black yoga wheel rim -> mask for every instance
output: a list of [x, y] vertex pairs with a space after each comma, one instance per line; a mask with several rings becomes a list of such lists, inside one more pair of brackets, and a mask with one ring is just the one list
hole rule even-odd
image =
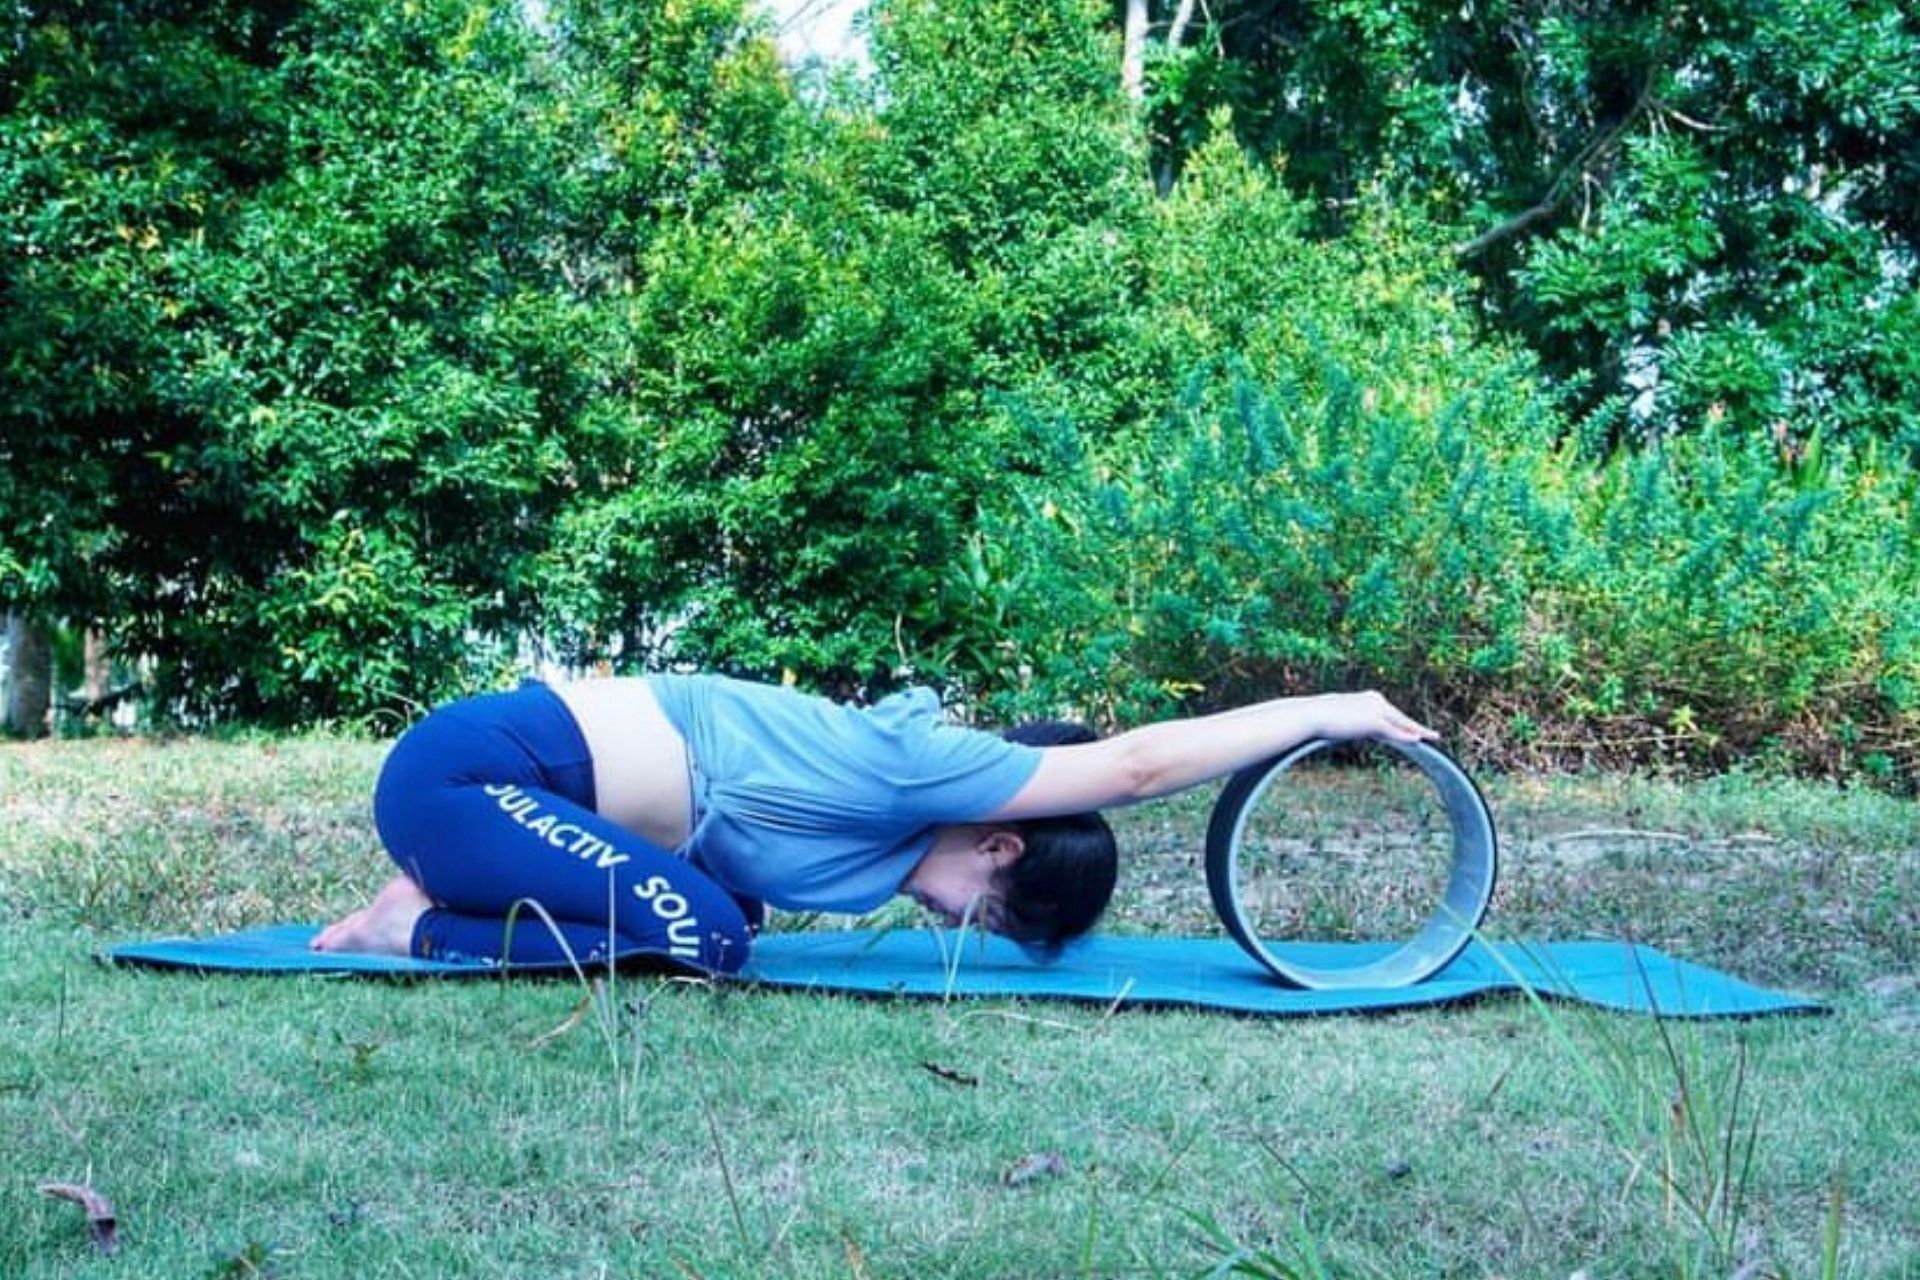
[[1315, 966], [1287, 960], [1270, 949], [1260, 937], [1242, 903], [1239, 887], [1240, 853], [1249, 818], [1268, 799], [1271, 787], [1297, 763], [1336, 744], [1316, 738], [1278, 756], [1240, 771], [1231, 778], [1215, 804], [1209, 824], [1206, 849], [1206, 879], [1216, 913], [1237, 943], [1285, 984], [1310, 989], [1392, 988], [1419, 983], [1445, 967], [1470, 943], [1491, 902], [1498, 871], [1498, 843], [1491, 815], [1473, 779], [1443, 751], [1424, 743], [1377, 742], [1417, 766], [1436, 791], [1453, 833], [1453, 858], [1445, 893], [1412, 937], [1374, 961], [1350, 966]]

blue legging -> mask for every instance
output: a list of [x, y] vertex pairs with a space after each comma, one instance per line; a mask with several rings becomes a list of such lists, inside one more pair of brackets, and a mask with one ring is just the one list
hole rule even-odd
[[[391, 859], [436, 903], [416, 924], [411, 951], [417, 956], [487, 962], [603, 961], [611, 954], [645, 953], [711, 972], [735, 972], [746, 958], [759, 904], [740, 901], [691, 864], [597, 814], [588, 746], [562, 700], [544, 685], [529, 684], [512, 693], [484, 695], [441, 707], [404, 734], [383, 765], [374, 800], [375, 823]], [[537, 902], [553, 924], [525, 905]]]

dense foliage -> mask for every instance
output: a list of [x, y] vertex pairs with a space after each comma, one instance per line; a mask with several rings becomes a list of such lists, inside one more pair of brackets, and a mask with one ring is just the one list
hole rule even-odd
[[293, 723], [398, 710], [497, 680], [534, 658], [572, 665], [697, 663], [852, 692], [930, 678], [996, 715], [1064, 707], [1115, 720], [1334, 683], [1373, 682], [1466, 725], [1485, 749], [1729, 757], [1764, 747], [1790, 762], [1898, 775], [1914, 767], [1920, 700], [1920, 312], [1914, 289], [1920, 34], [1893, 4], [1470, 6], [1375, 0], [1215, 9], [1160, 39], [1142, 105], [1122, 92], [1116, 15], [1083, 0], [884, 0], [873, 9], [871, 73], [795, 76], [743, 0], [422, 0], [399, 7], [359, 0], [10, 4], [0, 19], [0, 603], [46, 622], [104, 630], [174, 716]]
[[1532, 347], [1577, 404], [1579, 424], [1595, 445], [1722, 422], [1891, 438], [1920, 458], [1920, 387], [1913, 356], [1920, 330], [1913, 289], [1920, 244], [1920, 26], [1901, 0], [1704, 0], [1683, 5], [1612, 0], [1570, 6], [1515, 0], [1458, 5], [1428, 0], [1229, 0], [1155, 60], [1153, 107], [1164, 165], [1176, 165], [1205, 134], [1205, 112], [1226, 104], [1250, 147], [1286, 158], [1290, 185], [1315, 199], [1333, 229], [1370, 184], [1383, 181], [1430, 217], [1480, 283], [1487, 319]]

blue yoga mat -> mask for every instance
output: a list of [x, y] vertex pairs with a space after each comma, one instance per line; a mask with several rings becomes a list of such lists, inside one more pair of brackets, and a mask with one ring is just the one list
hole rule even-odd
[[[1110, 1006], [1185, 1006], [1262, 1015], [1306, 1015], [1433, 1006], [1530, 986], [1541, 994], [1615, 1010], [1698, 1018], [1822, 1012], [1820, 1002], [1761, 988], [1644, 946], [1614, 942], [1473, 944], [1439, 974], [1414, 986], [1375, 990], [1306, 991], [1283, 986], [1232, 942], [1224, 939], [1098, 936], [1081, 941], [1052, 962], [1034, 959], [1004, 939], [932, 929], [769, 934], [756, 941], [750, 963], [734, 981], [777, 988], [901, 997], [990, 997], [1076, 1000]], [[165, 938], [115, 946], [103, 954], [111, 963], [204, 972], [442, 977], [497, 976], [497, 967], [390, 957], [317, 953], [307, 949], [314, 925], [277, 925], [227, 935]], [[1277, 949], [1302, 965], [1318, 968], [1362, 964], [1390, 949], [1391, 944], [1299, 943]], [[512, 972], [568, 972], [564, 966], [515, 966]]]

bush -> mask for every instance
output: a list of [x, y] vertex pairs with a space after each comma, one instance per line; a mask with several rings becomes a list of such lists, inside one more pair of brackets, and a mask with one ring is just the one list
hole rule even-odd
[[1289, 692], [1378, 683], [1423, 706], [1458, 703], [1491, 680], [1512, 674], [1525, 657], [1531, 595], [1566, 539], [1566, 525], [1541, 448], [1495, 448], [1482, 424], [1528, 409], [1511, 381], [1460, 390], [1452, 401], [1425, 415], [1386, 403], [1339, 365], [1326, 362], [1308, 379], [1263, 386], [1241, 366], [1215, 366], [1196, 376], [1172, 413], [1116, 447], [1071, 462], [1073, 481], [1026, 500], [984, 532], [957, 584], [1007, 638], [1011, 663], [983, 673], [995, 701], [1021, 713], [1074, 704], [1115, 720], [1135, 720], [1180, 706], [1219, 706]]
[[1915, 765], [1912, 731], [1920, 710], [1920, 507], [1916, 507], [1916, 476], [1873, 443], [1849, 449], [1766, 437], [1700, 434], [1642, 452], [1622, 452], [1596, 470], [1591, 485], [1575, 491], [1580, 538], [1551, 605], [1561, 634], [1572, 639], [1546, 674], [1556, 682], [1538, 693], [1600, 738], [1642, 738], [1665, 751], [1720, 761], [1756, 750], [1769, 750], [1799, 763], [1888, 774]]
[[1029, 424], [1055, 446], [1058, 470], [991, 514], [949, 577], [949, 593], [980, 625], [955, 664], [999, 716], [1077, 710], [1119, 723], [1329, 687], [1383, 686], [1421, 713], [1460, 725], [1478, 748], [1500, 759], [1728, 762], [1757, 755], [1772, 764], [1908, 782], [1920, 766], [1920, 482], [1876, 445], [1854, 450], [1703, 434], [1589, 466], [1532, 441], [1552, 413], [1518, 376], [1463, 389], [1429, 415], [1391, 404], [1330, 358], [1295, 380], [1265, 384], [1240, 364], [1211, 366], [1195, 376], [1173, 410], [1123, 443], [1100, 449], [1061, 419]]
[[1051, 465], [990, 512], [973, 547], [949, 576], [953, 615], [980, 620], [956, 666], [995, 703], [1025, 713], [1064, 703], [1117, 719], [1331, 685], [1384, 682], [1420, 699], [1451, 700], [1521, 661], [1530, 587], [1567, 535], [1546, 447], [1561, 427], [1521, 361], [1476, 337], [1435, 234], [1382, 202], [1340, 243], [1313, 242], [1305, 213], [1270, 172], [1247, 161], [1222, 122], [1127, 247], [1143, 287], [1120, 339], [1093, 361], [1046, 372], [1006, 406]]

